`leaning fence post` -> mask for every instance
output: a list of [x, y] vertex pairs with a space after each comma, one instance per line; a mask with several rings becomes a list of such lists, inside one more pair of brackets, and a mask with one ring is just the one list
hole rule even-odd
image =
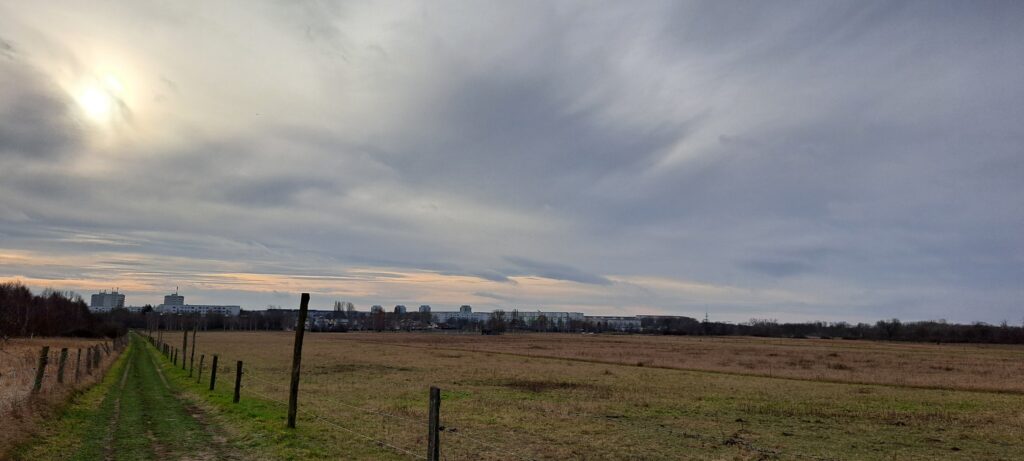
[[82, 350], [81, 348], [77, 348], [77, 352], [75, 372], [75, 383], [78, 383], [80, 379], [80, 368], [81, 362]]
[[431, 385], [429, 397], [428, 444], [428, 450], [427, 457], [428, 461], [440, 461], [439, 432], [439, 412], [441, 400], [440, 389]]
[[67, 359], [68, 355], [68, 348], [62, 348], [60, 354], [58, 368], [57, 382], [63, 385], [64, 379], [64, 373]]
[[194, 326], [192, 337], [192, 347], [190, 356], [189, 371], [189, 377], [192, 377], [194, 364], [194, 358], [196, 347], [196, 345], [197, 321]]
[[309, 293], [302, 293], [300, 300], [300, 307], [298, 320], [295, 329], [295, 336], [293, 352], [293, 359], [291, 380], [289, 394], [289, 404], [287, 426], [289, 428], [295, 428], [297, 409], [298, 388], [300, 375], [301, 352], [308, 307], [309, 297]]
[[172, 360], [173, 364], [175, 367], [177, 366], [178, 350], [177, 348], [174, 348], [174, 351], [172, 355]]
[[201, 383], [201, 378], [205, 356], [205, 354], [201, 354], [201, 356], [198, 369], [197, 378], [197, 383]]
[[181, 350], [182, 352], [182, 363], [181, 361], [182, 370], [186, 370], [185, 357], [186, 352], [187, 354], [188, 335], [188, 331], [183, 329], [183, 345]]
[[240, 399], [240, 387], [243, 367], [243, 363], [240, 359], [236, 364], [236, 370], [235, 385], [234, 390], [233, 403], [238, 403]]
[[33, 393], [39, 392], [41, 388], [45, 370], [48, 360], [49, 346], [45, 346], [41, 349], [38, 361], [36, 374], [33, 389]]
[[216, 377], [218, 364], [218, 355], [214, 354], [213, 356], [211, 368], [211, 375], [209, 389], [212, 392], [215, 388]]

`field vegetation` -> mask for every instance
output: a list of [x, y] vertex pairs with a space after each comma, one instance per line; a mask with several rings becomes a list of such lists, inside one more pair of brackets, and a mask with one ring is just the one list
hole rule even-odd
[[[0, 459], [4, 459], [7, 450], [30, 436], [78, 391], [89, 387], [100, 381], [117, 356], [113, 351], [110, 355], [102, 352], [99, 368], [87, 371], [85, 351], [90, 347], [99, 345], [104, 341], [91, 339], [37, 337], [0, 340], [0, 419], [6, 423], [0, 433]], [[40, 352], [44, 346], [49, 346], [48, 361], [39, 392], [32, 394]], [[64, 375], [64, 383], [58, 383], [57, 378], [61, 347], [69, 350]], [[78, 358], [78, 349], [82, 349], [83, 357]], [[76, 367], [80, 370], [76, 379]]]
[[[198, 354], [220, 354], [219, 389], [211, 393], [188, 379], [180, 367], [168, 376], [200, 395], [218, 419], [244, 435], [244, 449], [267, 453], [268, 458], [405, 458], [425, 452], [428, 385], [442, 387], [442, 451], [446, 459], [990, 459], [1017, 459], [1024, 450], [1024, 403], [1019, 386], [1009, 378], [1019, 370], [1024, 350], [1018, 347], [945, 346], [837, 341], [817, 341], [585, 335], [507, 335], [495, 337], [460, 335], [388, 333], [308, 334], [303, 359], [299, 435], [282, 432], [292, 344], [291, 333], [200, 333]], [[230, 386], [235, 360], [244, 360], [243, 407], [230, 404]]]
[[908, 386], [931, 388], [1024, 393], [1024, 347], [1013, 345], [951, 344], [775, 338], [624, 335], [521, 334], [483, 337], [476, 335], [441, 335], [435, 334], [383, 335], [363, 334], [350, 337], [355, 340], [400, 346], [485, 352], [689, 370], [696, 370], [821, 381]]

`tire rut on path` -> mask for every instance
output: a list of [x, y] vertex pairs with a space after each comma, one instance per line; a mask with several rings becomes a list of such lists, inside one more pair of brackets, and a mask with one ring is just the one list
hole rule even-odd
[[[147, 346], [145, 350], [163, 386], [176, 400], [190, 417], [202, 428], [203, 432], [211, 436], [210, 444], [193, 454], [178, 458], [182, 461], [231, 460], [238, 459], [232, 455], [232, 451], [227, 446], [227, 438], [223, 435], [223, 431], [208, 422], [203, 410], [190, 402], [174, 389], [169, 384], [157, 357]], [[152, 440], [155, 454], [165, 450], [154, 436]], [[167, 459], [162, 457], [159, 459]]]
[[[111, 461], [115, 460], [114, 443], [115, 434], [119, 424], [121, 408], [121, 396], [124, 392], [127, 379], [132, 367], [132, 358], [134, 357], [129, 356], [119, 384], [118, 393], [114, 406], [113, 415], [110, 421], [107, 432], [107, 442], [105, 448], [105, 453], [104, 460]], [[130, 350], [128, 354], [134, 354], [134, 350]]]
[[76, 398], [64, 415], [54, 421], [49, 431], [13, 458], [17, 460], [44, 461], [194, 461], [247, 459], [232, 446], [230, 441], [241, 436], [232, 433], [204, 410], [204, 398], [194, 395], [178, 384], [178, 376], [153, 347], [137, 334], [131, 334], [130, 345], [98, 385]]

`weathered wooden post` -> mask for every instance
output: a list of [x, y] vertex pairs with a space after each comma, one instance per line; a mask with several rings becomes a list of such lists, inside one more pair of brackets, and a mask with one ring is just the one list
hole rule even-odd
[[33, 389], [33, 393], [37, 393], [41, 390], [42, 382], [48, 361], [49, 346], [45, 346], [41, 349], [38, 361], [36, 374]]
[[243, 367], [243, 363], [240, 359], [236, 364], [236, 370], [235, 385], [234, 390], [233, 403], [238, 403], [240, 399], [240, 387]]
[[81, 348], [77, 348], [77, 352], [75, 372], [75, 383], [78, 383], [80, 379], [80, 368], [81, 362], [82, 350]]
[[181, 364], [182, 370], [186, 370], [186, 365], [184, 357], [184, 354], [187, 353], [188, 331], [183, 329], [183, 345], [181, 350], [182, 352], [182, 360]]
[[91, 375], [92, 373], [92, 362], [93, 364], [92, 355], [92, 347], [87, 347], [86, 350], [86, 355], [85, 359], [86, 365], [86, 374]]
[[205, 354], [201, 354], [197, 376], [197, 383], [201, 383], [201, 378], [205, 356]]
[[98, 371], [99, 371], [101, 359], [101, 351], [99, 346], [94, 347], [94, 368]]
[[440, 389], [431, 385], [429, 396], [428, 445], [428, 450], [427, 457], [428, 461], [440, 461], [439, 432], [439, 412], [441, 400]]
[[57, 382], [63, 385], [64, 379], [64, 373], [67, 359], [68, 355], [68, 348], [62, 348], [60, 354], [58, 368]]
[[197, 326], [198, 322], [194, 322], [194, 327], [192, 335], [192, 347], [190, 356], [189, 371], [189, 377], [192, 377], [194, 364], [194, 358], [196, 347], [196, 342]]
[[211, 368], [211, 375], [209, 389], [212, 392], [215, 388], [216, 377], [218, 365], [218, 355], [214, 353]]
[[289, 404], [287, 426], [289, 428], [295, 428], [297, 409], [298, 388], [300, 375], [301, 355], [305, 324], [307, 316], [309, 297], [309, 293], [301, 293], [299, 316], [295, 329], [295, 338], [294, 342], [292, 372], [289, 395]]

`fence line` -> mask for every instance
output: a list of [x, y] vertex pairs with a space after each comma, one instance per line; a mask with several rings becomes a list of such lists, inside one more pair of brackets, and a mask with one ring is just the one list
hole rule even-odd
[[[62, 392], [89, 386], [100, 380], [109, 367], [116, 361], [126, 344], [126, 334], [100, 342], [92, 342], [82, 347], [61, 347], [39, 346], [38, 353], [33, 353], [27, 348], [23, 351], [14, 353], [0, 349], [5, 355], [9, 356], [8, 364], [0, 375], [0, 385], [8, 397], [0, 402], [0, 416], [30, 402], [36, 395], [57, 391]], [[73, 349], [88, 351], [87, 359], [90, 369], [95, 368], [97, 373], [93, 380], [81, 380], [76, 362], [73, 380], [70, 373], [68, 360]]]
[[[442, 430], [442, 434], [475, 443], [481, 446], [521, 459], [530, 460], [535, 459], [526, 454], [508, 449], [491, 442], [462, 433]], [[350, 404], [318, 394], [315, 399], [371, 414], [401, 420], [418, 426], [423, 424], [423, 421], [382, 411]], [[261, 377], [264, 372], [255, 367], [246, 365], [245, 379], [251, 379], [278, 389], [287, 390], [287, 384], [273, 382]], [[270, 398], [265, 395], [252, 390], [247, 391], [265, 398]]]
[[[635, 431], [644, 432], [655, 430], [717, 446], [724, 445], [733, 445], [762, 456], [779, 457], [784, 456], [817, 461], [836, 461], [836, 458], [772, 449], [723, 433], [719, 436], [714, 436], [666, 427], [663, 423], [651, 422], [647, 423], [634, 419], [630, 421], [638, 422], [644, 426], [627, 425], [617, 419], [598, 415], [578, 413], [570, 416], [599, 420], [620, 427], [624, 426]], [[243, 371], [244, 377], [242, 385], [246, 392], [268, 401], [287, 406], [288, 402], [255, 390], [245, 385], [245, 381], [251, 379], [261, 383], [287, 392], [289, 388], [287, 383], [277, 383], [262, 377], [271, 373], [247, 363]], [[314, 411], [303, 409], [300, 413], [308, 415], [345, 432], [418, 459], [428, 458], [402, 447], [391, 444], [384, 439], [378, 439], [351, 429]], [[445, 431], [441, 428], [440, 433], [473, 443], [515, 458], [533, 460], [530, 455], [500, 446], [496, 443], [455, 431]], [[351, 404], [318, 394], [315, 399], [366, 413], [414, 424], [420, 427], [424, 422], [413, 418]], [[225, 365], [216, 371], [223, 376], [236, 372], [231, 364], [235, 362], [220, 356]], [[170, 354], [165, 354], [165, 359], [172, 360]], [[514, 431], [504, 431], [508, 434], [514, 434]], [[196, 345], [193, 341], [193, 354]]]

